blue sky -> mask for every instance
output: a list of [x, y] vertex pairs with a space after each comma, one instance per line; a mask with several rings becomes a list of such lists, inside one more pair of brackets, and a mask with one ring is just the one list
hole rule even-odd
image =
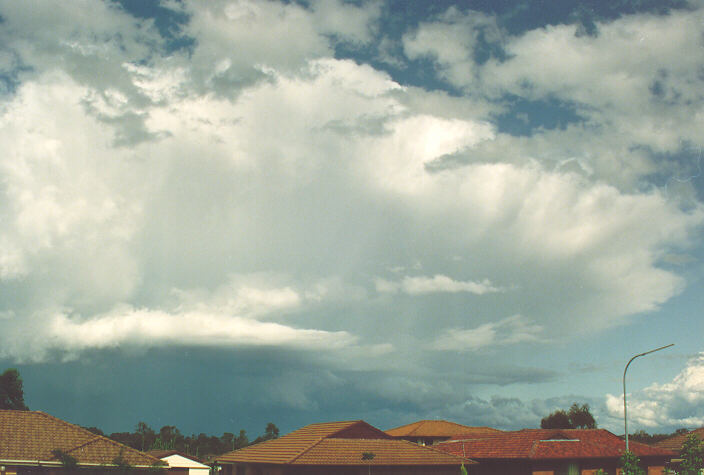
[[270, 420], [286, 432], [315, 421], [362, 419], [383, 429], [433, 417], [508, 430], [538, 426], [542, 416], [575, 403], [589, 403], [600, 427], [622, 432], [621, 371], [631, 355], [673, 342], [677, 346], [637, 361], [629, 370], [629, 427], [657, 433], [704, 425], [703, 248], [704, 5], [699, 1], [544, 2], [260, 1], [82, 1], [0, 2], [0, 320], [0, 367], [18, 367], [24, 379], [27, 405], [71, 421], [110, 432], [132, 430], [139, 420], [152, 426], [175, 425], [186, 433], [261, 432]]

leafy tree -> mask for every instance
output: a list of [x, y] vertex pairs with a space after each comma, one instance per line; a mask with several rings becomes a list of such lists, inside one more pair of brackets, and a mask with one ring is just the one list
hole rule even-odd
[[163, 426], [155, 437], [150, 449], [163, 450], [182, 450], [184, 445], [184, 437], [175, 426]]
[[638, 442], [644, 443], [649, 445], [653, 445], [661, 441], [675, 436], [689, 433], [689, 430], [685, 428], [681, 428], [672, 433], [658, 433], [650, 434], [641, 429], [629, 435], [629, 439], [633, 441]]
[[153, 429], [151, 429], [145, 422], [139, 421], [136, 427], [135, 433], [139, 436], [140, 440], [140, 447], [136, 447], [142, 451], [146, 450], [153, 445], [156, 438], [156, 435]]
[[90, 427], [82, 427], [85, 429], [97, 435], [105, 436], [104, 432], [100, 429], [96, 427], [92, 427], [92, 426]]
[[224, 432], [220, 439], [222, 444], [226, 447], [231, 450], [235, 450], [235, 438], [234, 434], [229, 432]]
[[14, 368], [10, 368], [0, 375], [0, 409], [29, 410], [29, 409], [24, 402], [23, 383], [18, 370]]
[[591, 429], [596, 428], [596, 422], [590, 411], [589, 404], [579, 405], [575, 402], [567, 412], [563, 410], [558, 410], [541, 419], [541, 428], [546, 429], [573, 429], [578, 428]]
[[570, 408], [568, 412], [568, 417], [573, 428], [584, 429], [593, 429], [597, 427], [596, 422], [590, 411], [590, 408], [588, 404], [584, 404], [580, 406], [575, 402]]
[[63, 467], [67, 469], [71, 470], [76, 468], [78, 464], [77, 459], [69, 454], [59, 449], [55, 449], [51, 451], [51, 452], [54, 457], [59, 460]]
[[256, 444], [261, 442], [278, 438], [279, 434], [279, 430], [277, 426], [273, 423], [269, 422], [265, 429], [265, 433], [261, 436], [257, 437], [252, 444]]
[[541, 429], [568, 429], [572, 428], [568, 414], [563, 410], [558, 410], [545, 417], [541, 420]]
[[629, 451], [624, 453], [620, 459], [620, 463], [622, 470], [623, 475], [645, 475], [645, 471], [639, 466], [640, 461], [638, 457], [633, 453]]
[[[219, 437], [202, 433], [197, 435], [184, 436], [176, 426], [163, 426], [157, 433], [144, 422], [140, 422], [136, 425], [134, 433], [126, 432], [113, 433], [108, 436], [114, 440], [138, 450], [148, 450], [152, 449], [167, 450], [177, 450], [194, 456], [217, 455], [250, 445], [245, 430], [240, 430], [238, 436], [228, 432]], [[280, 430], [271, 422], [264, 435], [260, 436], [257, 441], [265, 440], [264, 437], [277, 438]], [[91, 429], [100, 430], [95, 428]]]
[[681, 447], [680, 456], [682, 460], [679, 466], [678, 474], [683, 475], [697, 475], [701, 473], [700, 471], [704, 466], [704, 447], [702, 447], [702, 442], [696, 434], [690, 434]]
[[115, 466], [115, 470], [121, 474], [129, 474], [133, 468], [125, 458], [124, 454], [122, 449], [117, 456], [112, 460], [112, 464]]
[[249, 445], [249, 441], [245, 430], [240, 430], [240, 431], [239, 435], [235, 441], [235, 445], [236, 449], [242, 448], [247, 446]]
[[274, 439], [279, 437], [279, 430], [277, 426], [273, 423], [269, 422], [266, 427], [264, 436], [265, 440], [269, 440]]

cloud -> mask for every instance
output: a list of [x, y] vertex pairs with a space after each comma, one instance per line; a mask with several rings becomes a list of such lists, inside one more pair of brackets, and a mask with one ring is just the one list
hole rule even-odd
[[[166, 52], [164, 40], [153, 26], [105, 3], [95, 2], [96, 21], [75, 25], [84, 14], [63, 3], [53, 19], [49, 3], [36, 18], [10, 2], [0, 4], [3, 69], [28, 64], [14, 93], [3, 96], [0, 112], [0, 220], [0, 345], [3, 357], [26, 361], [79, 356], [97, 349], [185, 347], [294, 349], [303, 366], [357, 374], [349, 379], [383, 403], [397, 401], [420, 409], [430, 400], [438, 411], [448, 408], [433, 392], [461, 407], [477, 386], [548, 383], [556, 378], [554, 370], [513, 366], [532, 342], [549, 343], [604, 330], [658, 308], [685, 288], [684, 275], [666, 265], [670, 255], [696, 246], [704, 215], [700, 202], [683, 204], [647, 180], [670, 167], [639, 147], [639, 118], [625, 137], [627, 103], [590, 98], [568, 70], [564, 89], [534, 77], [534, 92], [519, 89], [526, 67], [539, 62], [527, 46], [553, 42], [592, 66], [597, 59], [597, 39], [573, 38], [557, 27], [502, 40], [515, 57], [480, 64], [473, 57], [489, 41], [500, 41], [494, 17], [451, 11], [401, 35], [409, 59], [433, 58], [441, 76], [467, 94], [459, 96], [412, 86], [362, 60], [342, 59], [335, 52], [340, 40], [373, 49], [379, 4], [244, 2], [170, 3], [187, 14], [179, 33], [193, 38], [191, 49]], [[503, 131], [496, 115], [509, 109], [504, 92], [537, 101], [552, 94], [565, 104], [593, 102], [593, 108], [575, 106], [586, 122], [518, 138]], [[463, 375], [447, 370], [447, 357], [483, 362]], [[291, 382], [293, 403], [314, 408], [314, 395]], [[604, 33], [627, 30], [617, 21], [599, 26]], [[478, 413], [492, 401], [477, 399], [468, 414]], [[669, 76], [659, 79], [666, 91], [678, 81]], [[652, 18], [653, 29], [669, 25], [664, 18]], [[620, 61], [612, 59], [601, 70], [616, 71]], [[391, 268], [414, 270], [382, 278]], [[619, 127], [610, 132], [611, 111]], [[692, 25], [675, 14], [684, 28]]]
[[[698, 94], [703, 80], [697, 72], [704, 59], [700, 30], [704, 8], [689, 9], [674, 10], [665, 15], [638, 13], [595, 22], [594, 35], [582, 35], [580, 23], [548, 25], [512, 36], [496, 27], [496, 19], [472, 12], [462, 14], [451, 8], [443, 15], [422, 23], [416, 31], [404, 37], [409, 58], [430, 57], [438, 64], [436, 74], [457, 88], [475, 96], [483, 94], [493, 99], [493, 117], [525, 115], [530, 137], [514, 137], [510, 128], [495, 140], [483, 142], [466, 160], [524, 161], [529, 158], [557, 166], [562, 160], [573, 158], [596, 179], [615, 185], [624, 190], [643, 190], [643, 184], [657, 174], [665, 179], [686, 174], [692, 166], [674, 160], [656, 160], [652, 152], [674, 156], [691, 144], [703, 146], [699, 132], [702, 128], [701, 99]], [[571, 111], [579, 120], [548, 128], [539, 122], [549, 111], [549, 106]], [[497, 53], [484, 59], [477, 58], [476, 51], [479, 31]], [[680, 54], [691, 49], [693, 54]]]
[[387, 293], [393, 293], [402, 291], [410, 295], [415, 295], [433, 293], [450, 293], [465, 292], [480, 295], [487, 293], [499, 292], [503, 289], [494, 286], [487, 278], [480, 282], [470, 281], [457, 281], [443, 275], [436, 275], [432, 277], [417, 276], [419, 277], [406, 277], [400, 282], [393, 282], [382, 279], [376, 279], [375, 284], [378, 292]]
[[528, 342], [541, 342], [540, 336], [543, 332], [543, 328], [519, 315], [515, 315], [498, 321], [487, 323], [471, 329], [461, 329], [455, 328], [447, 329], [432, 343], [431, 348], [444, 351], [477, 351], [482, 349]]
[[32, 335], [18, 333], [21, 329], [13, 327], [19, 317], [12, 312], [3, 312], [5, 323], [9, 325], [8, 336], [13, 341], [3, 347], [2, 356], [28, 361], [43, 361], [51, 354], [59, 354], [65, 359], [74, 359], [86, 350], [125, 347], [203, 346], [208, 347], [253, 347], [264, 346], [299, 349], [332, 350], [353, 345], [357, 338], [345, 331], [328, 331], [300, 328], [263, 320], [272, 315], [279, 316], [298, 308], [318, 304], [320, 285], [301, 295], [288, 286], [282, 287], [262, 286], [263, 282], [273, 278], [261, 276], [234, 276], [229, 283], [211, 291], [173, 289], [172, 294], [176, 299], [170, 308], [137, 308], [122, 303], [106, 313], [84, 316], [63, 311], [45, 312], [22, 319], [25, 326], [36, 325]]
[[[629, 419], [636, 427], [640, 426], [646, 428], [666, 428], [673, 430], [685, 427], [699, 427], [704, 425], [704, 417], [699, 416], [704, 408], [704, 352], [688, 361], [686, 367], [668, 383], [662, 384], [654, 384], [642, 390], [628, 396], [628, 413]], [[623, 419], [623, 395], [618, 396], [606, 394], [606, 404], [608, 412], [611, 417]]]
[[456, 86], [466, 87], [475, 82], [477, 76], [481, 69], [475, 60], [475, 55], [481, 43], [501, 43], [502, 34], [494, 17], [475, 11], [462, 12], [451, 6], [448, 10], [431, 21], [422, 22], [417, 29], [404, 35], [402, 39], [404, 53], [409, 59], [430, 58], [437, 64], [436, 74]]
[[205, 314], [189, 312], [173, 315], [164, 312], [135, 309], [120, 309], [110, 314], [97, 316], [82, 322], [73, 320], [65, 315], [58, 315], [51, 322], [47, 336], [57, 344], [58, 348], [70, 352], [92, 348], [103, 348], [116, 347], [121, 345], [160, 346], [177, 344], [191, 346], [283, 346], [299, 348], [331, 349], [344, 347], [353, 342], [354, 338], [346, 332], [327, 332], [318, 330], [298, 329], [271, 322], [262, 322], [235, 316]]

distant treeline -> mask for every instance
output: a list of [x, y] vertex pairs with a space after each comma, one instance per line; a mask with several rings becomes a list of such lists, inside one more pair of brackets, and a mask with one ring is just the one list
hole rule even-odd
[[211, 436], [201, 433], [197, 435], [185, 436], [174, 426], [164, 426], [157, 433], [144, 422], [139, 422], [136, 426], [134, 432], [116, 432], [108, 435], [98, 428], [94, 427], [85, 427], [92, 432], [102, 435], [140, 451], [157, 450], [174, 450], [206, 460], [211, 456], [221, 454], [267, 440], [279, 437], [279, 430], [276, 425], [271, 422], [267, 424], [264, 434], [250, 442], [244, 430], [240, 430], [238, 435], [226, 431], [222, 436]]
[[689, 430], [685, 428], [679, 428], [675, 432], [667, 434], [649, 434], [643, 430], [640, 430], [632, 434], [629, 434], [629, 440], [643, 443], [648, 444], [654, 444], [661, 441], [677, 435], [685, 434], [689, 432]]

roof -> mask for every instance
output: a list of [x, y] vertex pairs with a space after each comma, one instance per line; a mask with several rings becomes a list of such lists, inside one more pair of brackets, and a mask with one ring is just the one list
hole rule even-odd
[[[396, 440], [363, 421], [349, 421], [313, 424], [304, 427], [282, 437], [240, 449], [217, 457], [218, 463], [255, 463], [305, 465], [451, 465], [458, 466], [463, 463], [472, 463], [467, 459], [404, 441]], [[364, 454], [374, 454], [373, 457]]]
[[59, 450], [74, 458], [82, 465], [111, 465], [114, 459], [121, 455], [124, 461], [133, 466], [142, 467], [158, 464], [160, 460], [103, 436], [97, 435], [81, 427], [67, 422], [40, 411], [0, 410], [0, 462], [59, 462], [59, 460], [51, 451]]
[[461, 434], [466, 435], [483, 435], [503, 432], [499, 430], [487, 427], [472, 427], [442, 420], [422, 420], [416, 422], [385, 431], [388, 434], [394, 437], [453, 437]]
[[145, 453], [167, 462], [169, 467], [184, 468], [210, 468], [202, 459], [176, 450], [150, 450]]
[[667, 450], [670, 450], [679, 454], [682, 446], [688, 436], [693, 434], [698, 436], [700, 439], [704, 440], [704, 427], [685, 433], [676, 435], [653, 444], [656, 447]]
[[[625, 450], [625, 442], [615, 435], [605, 429], [526, 429], [521, 431], [505, 432], [484, 437], [442, 442], [435, 446], [438, 450], [479, 460], [486, 459], [571, 459], [620, 457]], [[629, 443], [629, 449], [639, 457], [657, 456], [664, 457], [673, 456], [672, 452], [636, 442]]]

